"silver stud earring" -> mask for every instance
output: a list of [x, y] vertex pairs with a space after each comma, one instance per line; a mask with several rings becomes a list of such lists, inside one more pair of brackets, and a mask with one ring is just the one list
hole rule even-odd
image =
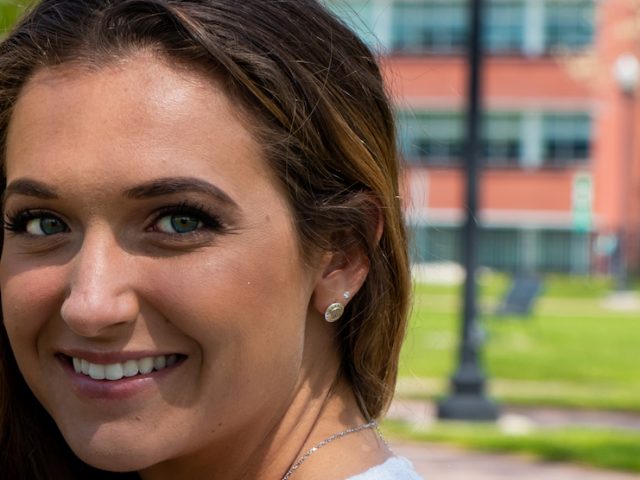
[[324, 314], [325, 321], [332, 323], [340, 319], [344, 312], [344, 304], [337, 302], [328, 306]]
[[349, 291], [346, 291], [343, 293], [343, 297], [345, 301], [349, 300], [349, 299], [351, 295]]

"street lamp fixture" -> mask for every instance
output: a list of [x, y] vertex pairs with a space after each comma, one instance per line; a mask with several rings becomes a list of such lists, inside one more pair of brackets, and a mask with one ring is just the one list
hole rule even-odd
[[632, 96], [635, 94], [640, 78], [640, 63], [634, 54], [626, 53], [618, 57], [614, 65], [614, 77], [622, 93], [626, 95]]

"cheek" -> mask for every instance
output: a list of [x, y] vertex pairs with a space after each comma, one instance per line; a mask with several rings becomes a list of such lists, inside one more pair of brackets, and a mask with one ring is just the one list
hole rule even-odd
[[256, 262], [250, 267], [238, 263], [222, 261], [208, 268], [194, 269], [187, 275], [171, 269], [155, 272], [153, 291], [148, 297], [154, 297], [157, 310], [163, 312], [168, 321], [188, 336], [195, 339], [205, 349], [211, 346], [214, 351], [244, 349], [243, 356], [251, 353], [253, 348], [261, 348], [287, 338], [295, 342], [295, 337], [303, 338], [307, 303], [298, 288], [293, 288], [291, 278], [284, 278], [263, 262]]
[[210, 317], [212, 329], [220, 328], [226, 330], [247, 328], [258, 329], [272, 321], [283, 328], [292, 327], [286, 319], [294, 317], [298, 325], [303, 324], [311, 292], [309, 275], [304, 271], [296, 251], [297, 246], [291, 237], [291, 232], [287, 232], [235, 246], [235, 237], [228, 237], [219, 245], [199, 254], [175, 258], [167, 262], [151, 262], [139, 270], [146, 272], [147, 278], [155, 280], [144, 282], [150, 296], [161, 302], [163, 311], [179, 308], [183, 312], [170, 315], [172, 321], [183, 322], [186, 329], [191, 320], [199, 319], [195, 328], [202, 328], [200, 324]]
[[16, 265], [4, 261], [0, 270], [0, 288], [4, 323], [16, 357], [18, 361], [28, 355], [37, 353], [38, 341], [43, 338], [44, 330], [47, 325], [47, 320], [58, 315], [62, 296], [64, 290], [63, 286], [64, 273], [60, 267], [48, 267], [19, 270]]
[[24, 379], [34, 394], [41, 402], [47, 398], [47, 385], [51, 375], [50, 366], [43, 362], [46, 350], [45, 344], [54, 336], [47, 332], [51, 325], [48, 320], [55, 317], [59, 311], [60, 273], [58, 268], [49, 268], [26, 270], [13, 274], [8, 271], [6, 263], [2, 264], [0, 279], [0, 289], [2, 301], [2, 310], [4, 323], [15, 359]]
[[144, 269], [155, 281], [145, 282], [147, 290], [146, 296], [171, 323], [186, 335], [196, 340], [200, 346], [207, 364], [219, 367], [221, 363], [232, 363], [233, 370], [237, 372], [241, 367], [267, 370], [268, 361], [278, 361], [276, 351], [287, 357], [301, 358], [311, 283], [296, 255], [296, 245], [285, 234], [268, 242], [263, 238], [260, 245], [249, 244], [246, 248], [215, 247], [202, 256], [197, 255], [175, 259], [168, 263], [150, 265]]

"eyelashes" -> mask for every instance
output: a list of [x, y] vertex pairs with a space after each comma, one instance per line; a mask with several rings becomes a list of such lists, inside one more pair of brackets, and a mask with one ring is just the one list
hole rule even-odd
[[[207, 232], [223, 233], [226, 228], [220, 217], [210, 212], [202, 205], [186, 201], [179, 204], [165, 206], [155, 211], [151, 216], [151, 220], [147, 222], [143, 230], [147, 232], [156, 233], [182, 239]], [[37, 209], [28, 209], [12, 213], [7, 213], [1, 224], [5, 230], [16, 235], [27, 235], [34, 238], [43, 237], [49, 237], [70, 232], [69, 226], [57, 215], [49, 211]]]
[[164, 207], [155, 212], [154, 219], [146, 230], [174, 235], [176, 234], [182, 236], [194, 233], [203, 230], [218, 232], [224, 232], [225, 226], [221, 219], [216, 215], [207, 211], [206, 207], [196, 204], [192, 204], [188, 202], [184, 202], [180, 204]]
[[45, 211], [39, 210], [25, 210], [12, 214], [8, 214], [2, 223], [5, 230], [18, 234], [22, 233], [37, 236], [48, 236], [57, 233], [63, 233], [69, 230], [65, 223], [57, 216]]

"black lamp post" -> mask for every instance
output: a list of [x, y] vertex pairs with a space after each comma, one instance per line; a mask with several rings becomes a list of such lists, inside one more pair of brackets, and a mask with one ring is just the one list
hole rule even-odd
[[467, 180], [466, 204], [467, 216], [463, 231], [464, 259], [466, 274], [464, 286], [464, 301], [461, 338], [459, 350], [459, 365], [451, 380], [451, 394], [438, 404], [438, 417], [442, 419], [453, 419], [483, 421], [495, 420], [498, 415], [498, 406], [485, 395], [485, 378], [479, 363], [479, 352], [481, 340], [477, 324], [476, 281], [478, 227], [477, 223], [478, 201], [478, 179], [480, 150], [481, 114], [480, 95], [482, 51], [481, 42], [483, 0], [470, 0], [471, 10], [471, 25], [469, 39], [469, 65], [470, 65], [467, 119], [467, 136], [465, 153]]

